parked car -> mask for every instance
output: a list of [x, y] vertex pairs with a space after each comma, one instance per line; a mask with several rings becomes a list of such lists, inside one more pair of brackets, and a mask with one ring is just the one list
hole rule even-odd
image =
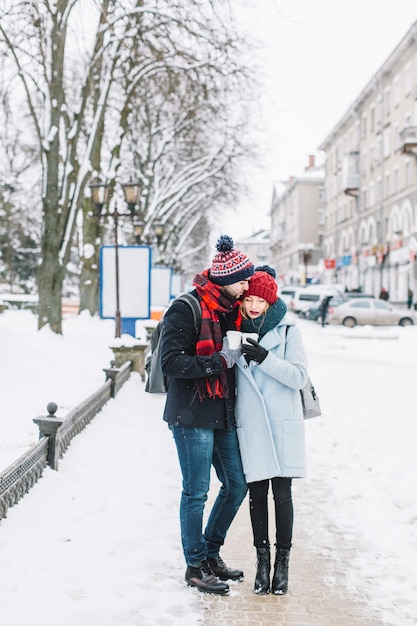
[[[374, 298], [374, 295], [364, 294], [360, 292], [347, 292], [342, 295], [337, 295], [332, 297], [329, 304], [329, 312], [334, 308], [354, 298]], [[318, 321], [320, 317], [320, 307], [323, 297], [319, 303], [311, 307], [310, 308], [306, 317], [311, 320]]]
[[304, 289], [304, 287], [300, 285], [283, 285], [283, 286], [279, 288], [279, 295], [286, 304], [288, 308], [288, 306], [290, 302], [295, 296], [297, 290]]
[[[312, 305], [309, 310], [305, 316], [306, 318], [314, 321], [318, 321], [320, 317], [320, 306], [322, 301], [325, 296], [323, 296], [318, 303], [315, 303], [313, 307]], [[340, 295], [336, 295], [331, 298], [329, 305], [329, 310], [338, 306], [341, 304], [350, 301], [347, 297]]]
[[360, 292], [345, 292], [346, 299], [347, 298], [375, 298], [375, 296], [371, 294], [368, 294]]
[[308, 317], [309, 310], [313, 306], [318, 306], [324, 296], [331, 295], [338, 296], [343, 295], [343, 293], [338, 286], [332, 285], [323, 285], [308, 285], [301, 291], [295, 295], [289, 304], [289, 309], [295, 313], [297, 313], [303, 317]]
[[353, 328], [357, 325], [398, 325], [403, 326], [417, 324], [417, 315], [409, 310], [396, 307], [387, 302], [374, 298], [352, 298], [345, 302], [329, 310], [327, 320], [329, 324], [341, 324], [345, 326]]

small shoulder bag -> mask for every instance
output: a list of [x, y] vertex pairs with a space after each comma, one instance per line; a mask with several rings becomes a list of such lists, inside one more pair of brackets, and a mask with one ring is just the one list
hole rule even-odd
[[[304, 387], [300, 389], [300, 393], [303, 411], [303, 415], [304, 419], [308, 419], [322, 415], [318, 396], [315, 390], [314, 386], [309, 377]], [[285, 336], [287, 339], [288, 330], [289, 326], [286, 326], [286, 331]], [[285, 355], [285, 348], [284, 350], [284, 357]]]

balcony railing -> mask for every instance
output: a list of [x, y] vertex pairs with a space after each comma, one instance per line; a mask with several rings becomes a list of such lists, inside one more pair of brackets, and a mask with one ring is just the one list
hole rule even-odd
[[403, 154], [412, 153], [417, 151], [417, 126], [407, 126], [399, 133], [399, 137], [400, 149]]
[[360, 186], [359, 161], [359, 152], [352, 152], [345, 155], [343, 161], [342, 179], [343, 183], [343, 190], [346, 195], [358, 196], [359, 192]]

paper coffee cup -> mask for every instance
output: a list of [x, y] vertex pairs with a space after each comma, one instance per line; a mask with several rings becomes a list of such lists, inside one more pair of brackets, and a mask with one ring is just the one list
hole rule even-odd
[[232, 349], [237, 349], [240, 347], [242, 339], [242, 333], [239, 331], [228, 330], [226, 334], [228, 339], [229, 348]]
[[246, 338], [250, 338], [256, 341], [258, 341], [258, 334], [256, 333], [242, 333], [242, 343], [248, 343]]

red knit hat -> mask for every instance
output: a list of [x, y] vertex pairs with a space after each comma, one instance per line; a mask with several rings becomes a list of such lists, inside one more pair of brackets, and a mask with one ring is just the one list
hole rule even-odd
[[268, 266], [264, 266], [260, 267], [257, 267], [255, 272], [250, 281], [248, 290], [244, 292], [244, 297], [255, 296], [266, 300], [271, 305], [275, 303], [278, 299], [278, 286], [274, 278], [275, 274], [275, 270], [274, 270]]
[[218, 253], [214, 256], [209, 273], [210, 280], [217, 285], [223, 286], [249, 279], [254, 274], [254, 265], [244, 253], [234, 248], [233, 239], [226, 235], [222, 235], [217, 242], [216, 246]]

